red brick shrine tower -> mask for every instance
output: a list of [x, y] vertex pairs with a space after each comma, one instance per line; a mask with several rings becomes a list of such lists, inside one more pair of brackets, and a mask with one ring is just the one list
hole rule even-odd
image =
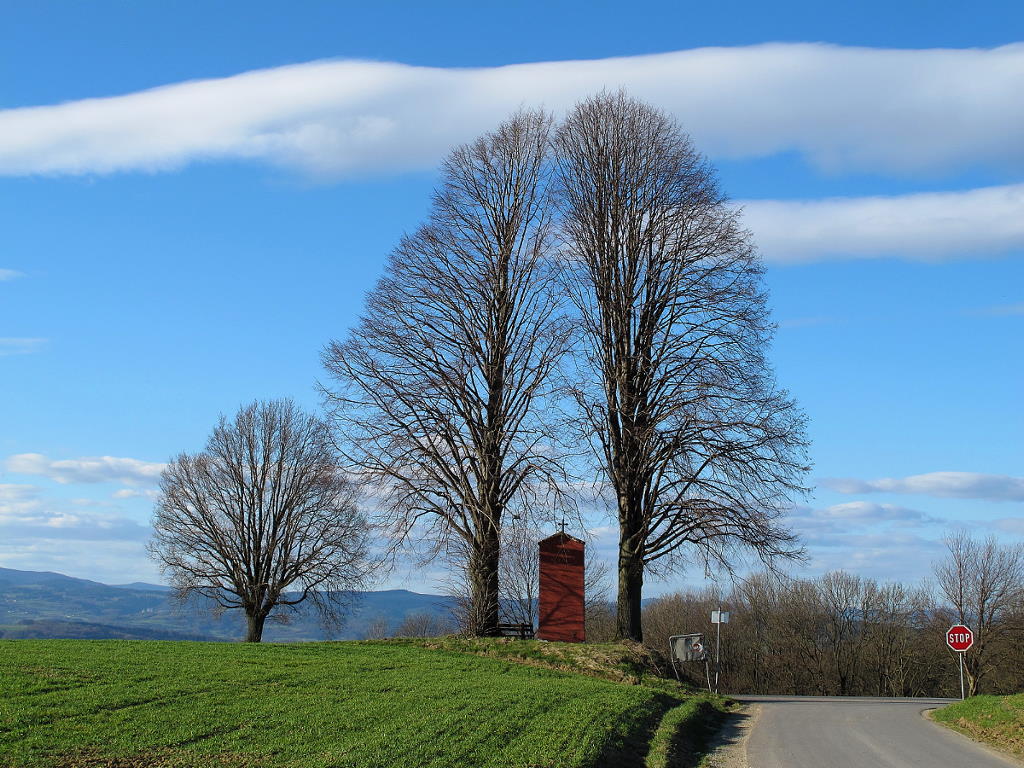
[[539, 542], [539, 616], [537, 637], [541, 640], [571, 642], [585, 642], [584, 613], [584, 542], [562, 532], [555, 534]]

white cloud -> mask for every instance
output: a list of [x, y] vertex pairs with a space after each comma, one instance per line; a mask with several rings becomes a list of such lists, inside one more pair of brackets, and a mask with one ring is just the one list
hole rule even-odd
[[158, 567], [149, 558], [139, 540], [126, 538], [102, 541], [102, 547], [94, 540], [79, 540], [64, 538], [38, 536], [32, 538], [11, 540], [0, 536], [0, 567], [34, 571], [52, 571], [75, 577], [112, 584], [141, 581], [161, 584]]
[[112, 494], [112, 498], [117, 499], [146, 498], [144, 499], [153, 500], [158, 496], [158, 491], [151, 489], [136, 489], [124, 488], [116, 491]]
[[15, 501], [23, 501], [35, 497], [38, 492], [38, 488], [36, 486], [24, 484], [0, 484], [0, 504]]
[[0, 111], [0, 175], [89, 174], [133, 170], [164, 170], [195, 162], [237, 159], [261, 160], [320, 176], [432, 167], [451, 145], [467, 140], [522, 104], [541, 105], [560, 112], [583, 95], [620, 86], [675, 113], [703, 150], [717, 157], [742, 158], [796, 151], [824, 169], [932, 173], [981, 163], [1006, 169], [1024, 166], [1022, 79], [1024, 75], [1024, 43], [989, 49], [900, 50], [775, 43], [745, 47], [693, 49], [674, 53], [584, 61], [549, 62], [474, 69], [442, 69], [363, 61], [322, 61], [249, 72], [231, 77], [187, 82], [119, 96]]
[[42, 497], [39, 487], [30, 485], [0, 484], [0, 540], [11, 542], [18, 540], [49, 539], [67, 539], [96, 541], [131, 540], [141, 541], [149, 536], [149, 528], [114, 512], [94, 511], [83, 507], [102, 506], [93, 503], [83, 504], [77, 501], [46, 500]]
[[36, 486], [24, 484], [0, 484], [0, 530], [4, 524], [15, 522], [22, 522], [37, 518], [42, 508], [42, 503], [39, 497], [39, 490]]
[[914, 494], [945, 498], [975, 499], [993, 501], [1024, 501], [1024, 478], [1011, 476], [949, 471], [943, 471], [905, 477], [868, 480], [853, 478], [828, 478], [818, 481], [826, 487], [843, 494], [880, 493]]
[[937, 520], [925, 512], [900, 506], [863, 501], [856, 501], [833, 505], [822, 509], [799, 510], [796, 515], [822, 520], [833, 521], [886, 522], [897, 521], [932, 522]]
[[156, 484], [165, 465], [161, 463], [141, 461], [137, 459], [106, 456], [63, 460], [52, 460], [41, 454], [27, 453], [10, 456], [4, 464], [8, 472], [25, 475], [43, 476], [62, 484], [81, 483], [117, 482], [129, 485], [151, 486]]
[[910, 531], [944, 523], [942, 519], [922, 511], [896, 505], [861, 501], [854, 501], [821, 508], [798, 506], [789, 512], [788, 522], [804, 543], [813, 548], [856, 547], [859, 538], [885, 536], [904, 537], [913, 535]]
[[931, 563], [944, 553], [944, 547], [940, 540], [927, 538], [909, 533], [887, 531], [876, 534], [830, 536], [808, 541], [810, 558], [807, 569], [799, 575], [818, 575], [835, 570], [842, 570], [859, 575], [877, 579], [883, 582], [900, 581], [914, 581], [931, 576]]
[[760, 249], [769, 261], [794, 263], [840, 258], [872, 258], [897, 256], [925, 260], [988, 256], [1024, 249], [1024, 183], [964, 191], [806, 201], [753, 200], [742, 202], [745, 225], [753, 231]]
[[7, 269], [0, 269], [0, 282], [12, 280], [19, 277], [23, 277], [23, 273], [19, 272], [15, 270]]
[[922, 511], [896, 505], [861, 501], [854, 501], [821, 508], [799, 507], [791, 511], [789, 523], [807, 548], [809, 560], [802, 575], [813, 575], [835, 570], [844, 570], [884, 580], [922, 578], [930, 572], [931, 555], [941, 546], [941, 535], [944, 530], [943, 520]]
[[35, 351], [46, 342], [46, 339], [40, 338], [14, 337], [0, 337], [0, 357], [21, 354], [28, 354]]
[[1024, 315], [1024, 303], [1019, 303], [1015, 304], [997, 305], [978, 310], [977, 314], [996, 316], [1013, 316]]
[[1017, 535], [1024, 536], [1024, 518], [1020, 517], [1012, 517], [1010, 518], [1002, 518], [991, 522], [990, 526], [1000, 531]]
[[117, 583], [138, 580], [154, 581], [155, 566], [149, 560], [143, 544], [151, 536], [151, 527], [125, 515], [112, 503], [95, 500], [48, 498], [39, 486], [24, 484], [0, 484], [0, 566], [28, 570], [50, 570], [96, 580], [111, 580]]

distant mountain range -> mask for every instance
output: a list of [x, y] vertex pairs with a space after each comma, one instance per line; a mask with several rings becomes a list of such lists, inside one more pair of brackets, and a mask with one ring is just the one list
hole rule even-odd
[[171, 587], [164, 585], [158, 585], [141, 582], [134, 582], [127, 584], [123, 584], [109, 585], [118, 588], [131, 589], [145, 591], [168, 592], [173, 591]]
[[[139, 582], [120, 585], [109, 585], [49, 572], [34, 572], [0, 568], [0, 638], [94, 638], [193, 640], [237, 640], [244, 636], [245, 617], [238, 611], [229, 611], [217, 618], [207, 601], [193, 600], [184, 606], [174, 603], [169, 587]], [[334, 635], [334, 639], [357, 639], [364, 637], [370, 626], [385, 622], [393, 632], [410, 615], [428, 615], [443, 620], [450, 618], [454, 601], [450, 597], [416, 593], [405, 590], [353, 592], [353, 606], [340, 633]], [[310, 605], [299, 611], [288, 625], [268, 623], [264, 635], [264, 641], [283, 642], [328, 639]]]

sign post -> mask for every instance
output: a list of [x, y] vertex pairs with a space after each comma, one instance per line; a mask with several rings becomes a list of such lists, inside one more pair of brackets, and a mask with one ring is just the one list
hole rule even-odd
[[677, 635], [669, 637], [670, 653], [670, 660], [677, 679], [681, 682], [679, 674], [678, 664], [691, 661], [704, 662], [709, 691], [712, 689], [708, 667], [708, 655], [704, 646], [702, 633], [692, 633], [684, 635]]
[[715, 684], [715, 693], [719, 692], [720, 653], [721, 625], [729, 622], [729, 613], [720, 609], [711, 612], [711, 622], [716, 625], [716, 644], [715, 661], [716, 665]]
[[964, 624], [958, 624], [951, 627], [946, 634], [946, 642], [949, 647], [958, 654], [961, 689], [961, 698], [965, 700], [964, 671], [964, 665], [963, 661], [964, 653], [972, 647], [974, 643], [974, 635], [972, 630]]

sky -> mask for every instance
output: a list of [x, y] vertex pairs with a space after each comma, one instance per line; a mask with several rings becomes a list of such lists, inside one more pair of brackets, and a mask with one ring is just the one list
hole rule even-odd
[[[771, 354], [777, 377], [808, 414], [814, 493], [796, 504], [788, 521], [808, 546], [807, 577], [841, 567], [882, 580], [925, 578], [954, 527], [1012, 542], [1024, 539], [1024, 133], [1024, 7], [1018, 2], [960, 2], [762, 3], [633, 2], [407, 3], [116, 1], [85, 3], [0, 0], [0, 567], [54, 571], [111, 583], [161, 578], [144, 551], [161, 464], [180, 451], [199, 451], [218, 416], [254, 399], [288, 396], [315, 410], [320, 349], [353, 325], [390, 249], [424, 217], [442, 156], [525, 104], [562, 113], [582, 96], [619, 86], [676, 116], [711, 161], [763, 253], [777, 334]], [[378, 585], [438, 592], [443, 574], [429, 566], [401, 568]], [[704, 582], [701, 568], [648, 583], [648, 596]], [[611, 557], [615, 537], [607, 520], [594, 518], [592, 546]]]

